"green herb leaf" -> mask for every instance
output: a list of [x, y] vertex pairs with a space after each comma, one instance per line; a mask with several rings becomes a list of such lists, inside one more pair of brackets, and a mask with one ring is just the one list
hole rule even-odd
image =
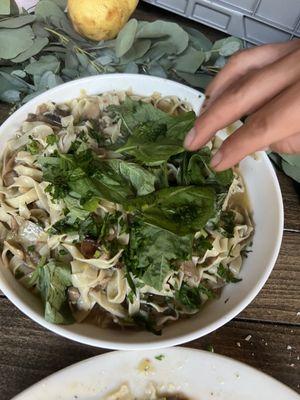
[[160, 264], [157, 263], [149, 265], [149, 266], [141, 278], [145, 284], [150, 286], [159, 291], [163, 290], [163, 284], [170, 271], [169, 263], [166, 260], [164, 256], [163, 257], [162, 255]]
[[236, 278], [232, 272], [229, 268], [224, 266], [221, 263], [218, 267], [218, 274], [221, 278], [225, 280], [226, 283], [237, 283], [241, 281], [242, 281], [242, 279]]
[[200, 292], [197, 287], [191, 287], [185, 283], [184, 282], [181, 286], [180, 290], [176, 292], [176, 301], [180, 304], [185, 308], [191, 311], [195, 311], [200, 309], [202, 302], [201, 296]]
[[46, 321], [57, 324], [71, 324], [75, 322], [68, 304], [67, 289], [71, 284], [71, 274], [70, 267], [56, 264], [54, 262], [50, 262], [39, 269], [39, 275], [37, 284], [37, 288], [39, 291], [45, 305], [45, 317]]
[[190, 258], [192, 249], [191, 246], [192, 239], [190, 235], [184, 236], [178, 236], [172, 233], [151, 225], [143, 223], [141, 220], [136, 220], [130, 229], [130, 240], [129, 245], [124, 254], [124, 259], [127, 270], [144, 281], [147, 284], [155, 288], [161, 288], [163, 282], [171, 267], [172, 260], [185, 260]]
[[190, 233], [199, 231], [207, 222], [211, 218], [215, 215], [215, 203], [216, 199], [214, 190], [207, 187], [199, 187], [191, 186], [162, 189], [154, 193], [131, 200], [124, 204], [125, 208], [129, 211], [139, 211], [146, 222], [170, 231], [179, 235], [185, 235]]
[[155, 191], [155, 186], [154, 188], [156, 178], [151, 172], [135, 163], [128, 162], [120, 159], [112, 159], [107, 161], [107, 162], [114, 171], [119, 174], [127, 180], [128, 180], [135, 190], [138, 196], [145, 195]]

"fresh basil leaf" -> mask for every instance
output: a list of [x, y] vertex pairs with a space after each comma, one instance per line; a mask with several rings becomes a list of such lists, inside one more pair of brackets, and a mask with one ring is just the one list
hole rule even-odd
[[112, 159], [106, 161], [114, 171], [119, 174], [127, 180], [129, 181], [132, 186], [135, 190], [138, 196], [145, 195], [155, 191], [155, 186], [154, 188], [156, 178], [153, 174], [146, 169], [135, 163], [129, 162], [119, 159]]
[[212, 158], [211, 150], [207, 147], [200, 149], [197, 153], [185, 153], [183, 156], [182, 166], [178, 178], [179, 184], [188, 185], [192, 184], [197, 185], [207, 184], [216, 185], [224, 187], [229, 187], [233, 180], [233, 175], [232, 168], [221, 172], [215, 172], [210, 166], [211, 156]]
[[45, 320], [52, 323], [59, 324], [70, 324], [74, 323], [74, 319], [68, 303], [67, 289], [72, 285], [71, 280], [71, 271], [69, 266], [56, 264], [52, 260], [51, 262], [39, 268], [39, 275], [37, 283], [37, 288], [43, 300], [45, 307]]
[[163, 255], [162, 254], [160, 265], [159, 263], [151, 264], [147, 269], [141, 278], [144, 283], [149, 286], [159, 291], [163, 290], [163, 284], [167, 276], [171, 270], [168, 263]]
[[179, 235], [184, 235], [198, 231], [205, 226], [209, 219], [215, 215], [216, 211], [216, 197], [215, 192], [212, 188], [191, 186], [179, 187], [162, 189], [152, 194], [146, 196], [142, 196], [131, 200], [124, 204], [125, 209], [130, 212], [140, 212], [144, 220], [149, 223], [167, 230]]

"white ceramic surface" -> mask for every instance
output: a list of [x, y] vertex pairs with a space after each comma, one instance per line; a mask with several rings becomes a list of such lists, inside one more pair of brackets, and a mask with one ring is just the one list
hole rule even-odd
[[[127, 350], [160, 348], [185, 343], [205, 335], [225, 324], [239, 313], [251, 302], [261, 289], [269, 276], [277, 258], [281, 243], [283, 227], [283, 208], [280, 188], [273, 168], [265, 153], [260, 153], [257, 161], [250, 157], [241, 162], [240, 168], [246, 184], [253, 210], [256, 229], [253, 242], [252, 252], [244, 262], [241, 274], [242, 282], [225, 286], [220, 298], [206, 305], [202, 312], [193, 318], [180, 321], [166, 328], [160, 338], [147, 332], [135, 332], [101, 329], [95, 326], [84, 324], [76, 324], [69, 326], [61, 326], [50, 324], [44, 320], [40, 301], [19, 285], [10, 272], [0, 266], [0, 288], [15, 305], [28, 316], [41, 325], [61, 335], [76, 341], [103, 348]], [[159, 78], [140, 75], [119, 74], [90, 77], [68, 83], [55, 88], [33, 99], [13, 114], [0, 128], [0, 149], [4, 148], [6, 142], [14, 133], [30, 112], [34, 112], [37, 106], [46, 101], [62, 102], [79, 96], [82, 89], [91, 94], [95, 94], [113, 90], [126, 90], [130, 88], [137, 94], [149, 95], [156, 91], [164, 95], [176, 95], [190, 102], [197, 113], [203, 101], [203, 95], [188, 87], [175, 82]]]
[[[154, 350], [142, 352], [113, 352], [92, 358], [69, 367], [49, 377], [17, 396], [12, 400], [75, 400], [101, 400], [108, 394], [117, 389], [123, 384], [128, 384], [134, 395], [139, 397], [143, 395], [152, 382], [160, 391], [186, 394], [190, 400], [280, 400], [299, 400], [300, 396], [274, 379], [246, 365], [216, 354], [203, 351], [181, 348], [164, 349], [160, 352]], [[150, 361], [151, 372], [147, 374], [139, 367], [146, 359]], [[154, 357], [163, 355], [161, 362]]]

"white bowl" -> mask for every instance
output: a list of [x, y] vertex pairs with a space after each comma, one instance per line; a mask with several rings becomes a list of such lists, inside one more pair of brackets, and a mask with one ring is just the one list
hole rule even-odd
[[[275, 172], [268, 158], [265, 153], [260, 153], [257, 161], [250, 156], [241, 162], [240, 168], [247, 187], [253, 211], [253, 215], [256, 228], [253, 243], [252, 252], [244, 261], [241, 273], [242, 281], [237, 284], [227, 285], [223, 290], [220, 298], [207, 304], [201, 312], [193, 318], [179, 321], [164, 329], [162, 336], [158, 337], [146, 332], [136, 332], [105, 329], [83, 323], [66, 326], [55, 325], [44, 321], [41, 301], [20, 285], [9, 271], [2, 266], [0, 270], [0, 288], [4, 293], [19, 309], [36, 322], [48, 329], [67, 338], [83, 343], [102, 348], [128, 350], [162, 348], [185, 343], [203, 336], [217, 329], [228, 322], [243, 310], [257, 295], [271, 273], [279, 252], [282, 238], [283, 226], [283, 207], [280, 189]], [[0, 128], [0, 148], [3, 149], [7, 140], [11, 138], [30, 112], [35, 112], [37, 106], [45, 101], [63, 102], [78, 97], [83, 89], [89, 94], [99, 94], [107, 91], [132, 89], [134, 93], [148, 96], [156, 91], [164, 95], [176, 95], [192, 104], [195, 111], [199, 112], [204, 96], [195, 90], [175, 82], [159, 78], [140, 75], [122, 74], [112, 74], [85, 78], [61, 85], [42, 94], [30, 101], [13, 114]]]

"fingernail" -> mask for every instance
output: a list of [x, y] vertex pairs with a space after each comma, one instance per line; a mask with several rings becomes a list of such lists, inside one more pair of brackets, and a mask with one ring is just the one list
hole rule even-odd
[[214, 168], [221, 162], [223, 157], [221, 152], [219, 150], [213, 157], [210, 164], [212, 168]]
[[185, 138], [184, 143], [184, 147], [189, 148], [191, 147], [192, 143], [193, 143], [196, 136], [196, 129], [194, 128], [192, 128], [188, 133]]

